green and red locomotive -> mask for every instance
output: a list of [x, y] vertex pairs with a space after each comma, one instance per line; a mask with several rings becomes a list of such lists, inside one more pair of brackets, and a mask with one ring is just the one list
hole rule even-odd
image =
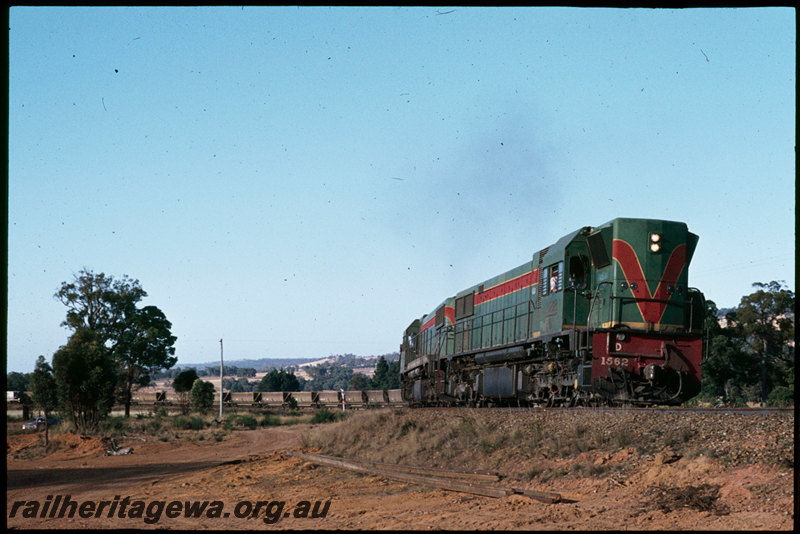
[[688, 268], [699, 237], [688, 231], [686, 223], [658, 220], [619, 218], [597, 227], [584, 227], [559, 239], [556, 243], [533, 254], [530, 261], [445, 299], [432, 313], [412, 322], [405, 332], [400, 350], [403, 400], [416, 405], [456, 405], [509, 404], [518, 405], [679, 404], [699, 393], [705, 301], [701, 292], [688, 286]]

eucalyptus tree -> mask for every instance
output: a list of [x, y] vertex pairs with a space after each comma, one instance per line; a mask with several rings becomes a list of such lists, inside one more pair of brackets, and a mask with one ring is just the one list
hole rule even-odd
[[40, 355], [37, 360], [34, 370], [30, 377], [31, 399], [33, 405], [44, 413], [45, 423], [45, 443], [49, 443], [49, 421], [51, 412], [57, 408], [58, 400], [55, 380], [52, 367], [46, 361], [44, 356]]
[[189, 368], [179, 373], [173, 380], [172, 386], [181, 399], [182, 409], [183, 413], [188, 413], [189, 409], [189, 395], [193, 385], [198, 378], [198, 375], [195, 369]]
[[762, 400], [767, 401], [768, 389], [785, 382], [789, 376], [793, 387], [794, 355], [794, 314], [795, 294], [785, 286], [784, 282], [772, 281], [768, 283], [754, 283], [753, 287], [758, 288], [755, 292], [742, 298], [735, 314], [743, 336], [753, 353], [760, 355]]
[[85, 327], [78, 327], [66, 344], [58, 349], [53, 356], [53, 371], [59, 402], [66, 414], [71, 420], [77, 431], [83, 434], [91, 433], [96, 429], [99, 422], [110, 412], [114, 402], [115, 385], [117, 377], [113, 360], [109, 357], [108, 350], [104, 345], [102, 337], [97, 333]]
[[138, 281], [125, 275], [119, 279], [100, 273], [95, 273], [85, 268], [75, 275], [73, 282], [63, 282], [54, 296], [67, 307], [67, 313], [62, 325], [76, 333], [81, 330], [91, 331], [100, 344], [98, 349], [113, 363], [118, 396], [125, 406], [125, 415], [129, 415], [133, 388], [148, 384], [153, 374], [162, 369], [168, 369], [176, 363], [174, 344], [177, 339], [171, 333], [171, 324], [161, 310], [155, 306], [136, 307], [147, 294]]

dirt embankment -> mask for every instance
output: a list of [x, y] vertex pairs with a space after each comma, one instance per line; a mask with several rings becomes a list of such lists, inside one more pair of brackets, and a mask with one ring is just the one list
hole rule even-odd
[[[17, 528], [340, 529], [434, 529], [617, 530], [624, 529], [673, 530], [792, 530], [794, 525], [794, 413], [742, 414], [631, 413], [584, 411], [383, 410], [358, 413], [339, 423], [274, 427], [229, 433], [223, 440], [184, 440], [192, 431], [182, 432], [179, 440], [166, 442], [144, 435], [120, 437], [120, 445], [135, 447], [132, 456], [105, 456], [103, 441], [64, 434], [53, 436], [61, 444], [42, 454], [38, 435], [10, 435], [7, 441], [7, 523]], [[404, 464], [491, 470], [504, 476], [499, 485], [561, 493], [563, 502], [546, 505], [521, 495], [493, 498], [428, 488], [317, 465], [283, 454], [292, 449]], [[191, 502], [207, 505], [195, 518], [186, 511]], [[63, 504], [67, 495], [76, 503], [73, 518]], [[108, 501], [100, 513], [96, 510], [101, 501]], [[83, 514], [79, 505], [91, 501]], [[181, 509], [167, 507], [177, 501]]]

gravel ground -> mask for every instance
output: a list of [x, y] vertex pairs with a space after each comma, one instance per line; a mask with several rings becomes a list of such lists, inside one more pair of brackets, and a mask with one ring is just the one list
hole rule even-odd
[[[220, 500], [227, 510], [235, 510], [237, 503], [279, 499], [291, 505], [306, 502], [330, 503], [330, 514], [316, 518], [296, 518], [287, 514], [270, 528], [345, 530], [568, 530], [591, 531], [648, 530], [724, 531], [745, 530], [786, 531], [794, 530], [794, 412], [726, 412], [562, 410], [386, 410], [352, 411], [344, 421], [314, 425], [297, 425], [232, 432], [221, 441], [182, 439], [164, 442], [153, 436], [126, 436], [136, 447], [135, 455], [104, 456], [102, 442], [65, 435], [62, 448], [34, 457], [23, 453], [39, 439], [32, 434], [7, 436], [7, 506], [18, 500], [46, 500], [48, 495], [67, 494], [76, 500], [100, 500], [123, 494], [147, 501]], [[545, 505], [522, 495], [493, 498], [426, 487], [309, 463], [281, 451], [291, 450], [417, 465], [485, 469], [501, 474], [500, 486], [560, 493], [563, 501]], [[163, 517], [153, 525], [132, 517], [109, 516], [66, 519], [19, 515], [7, 518], [10, 528], [178, 529], [264, 530], [264, 522], [234, 515], [211, 518]], [[181, 431], [183, 438], [193, 436], [193, 431]]]

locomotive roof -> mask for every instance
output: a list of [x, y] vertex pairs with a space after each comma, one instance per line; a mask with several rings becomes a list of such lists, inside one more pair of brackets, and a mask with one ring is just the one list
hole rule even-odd
[[596, 230], [612, 226], [619, 223], [624, 222], [628, 223], [633, 222], [646, 222], [657, 223], [680, 224], [685, 224], [684, 222], [661, 219], [644, 218], [628, 217], [619, 217], [597, 226], [592, 228], [592, 232], [596, 231]]
[[456, 294], [456, 298], [474, 292], [478, 292], [480, 286], [490, 287], [497, 282], [501, 282], [503, 278], [509, 278], [527, 271], [533, 268], [534, 262], [538, 262], [538, 256], [544, 252], [544, 258], [547, 258], [546, 263], [550, 263], [555, 259], [559, 257], [563, 257], [563, 253], [567, 246], [582, 232], [588, 229], [591, 230], [591, 227], [582, 227], [562, 237], [550, 246], [532, 253], [529, 260], [519, 266], [496, 275], [461, 291]]
[[[480, 291], [482, 286], [486, 288], [523, 273], [533, 268], [534, 263], [538, 263], [539, 255], [542, 255], [542, 263], [549, 264], [563, 257], [565, 249], [581, 234], [589, 234], [604, 228], [613, 227], [621, 223], [644, 222], [675, 224], [685, 224], [678, 221], [673, 221], [658, 219], [618, 217], [595, 227], [589, 226], [583, 226], [565, 235], [549, 246], [532, 253], [529, 260], [516, 267], [493, 276], [460, 291], [456, 294], [454, 298], [459, 298], [470, 293]], [[433, 312], [424, 316], [422, 322], [432, 317], [437, 309], [454, 297], [448, 297], [445, 301], [435, 308]]]

